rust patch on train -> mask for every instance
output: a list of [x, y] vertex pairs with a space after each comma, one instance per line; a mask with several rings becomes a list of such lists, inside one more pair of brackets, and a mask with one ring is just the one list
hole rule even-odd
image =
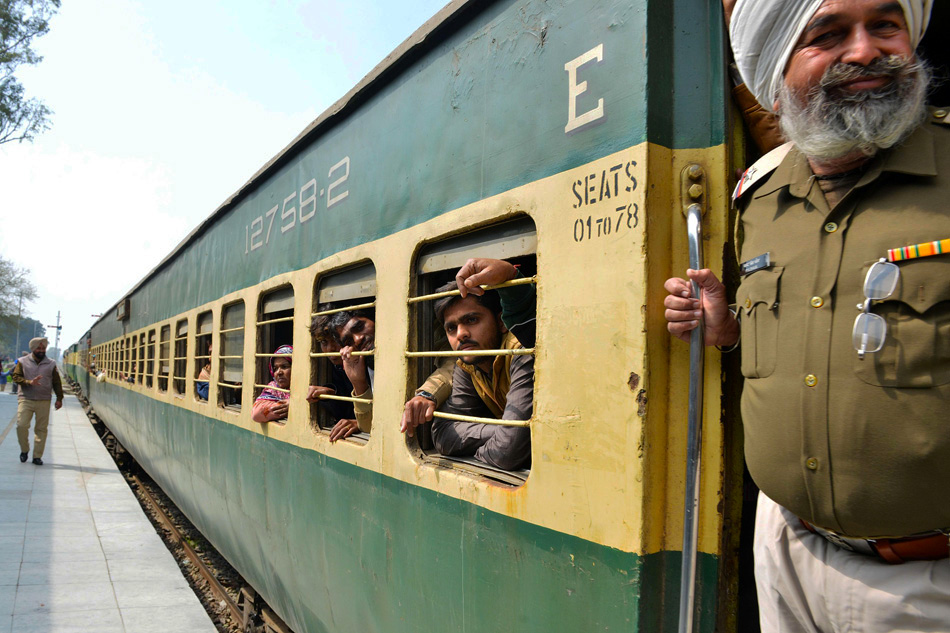
[[627, 383], [632, 392], [633, 391], [636, 392], [640, 382], [640, 376], [635, 372], [631, 372]]

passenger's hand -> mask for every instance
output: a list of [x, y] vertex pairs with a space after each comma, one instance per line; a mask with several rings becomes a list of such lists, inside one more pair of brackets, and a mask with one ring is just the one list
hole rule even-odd
[[289, 411], [289, 402], [285, 400], [277, 403], [270, 409], [269, 417], [273, 420], [286, 419]]
[[470, 291], [472, 295], [481, 296], [485, 292], [479, 285], [496, 285], [515, 278], [517, 271], [513, 265], [506, 261], [494, 259], [474, 258], [468, 260], [456, 274], [456, 283], [463, 299]]
[[333, 388], [322, 386], [316, 386], [310, 385], [308, 389], [306, 400], [311, 403], [317, 403], [319, 400], [321, 395], [333, 395], [337, 392]]
[[358, 422], [354, 419], [340, 419], [332, 428], [330, 432], [330, 442], [332, 443], [338, 440], [346, 438], [359, 431]]
[[702, 291], [702, 305], [699, 299], [692, 297], [692, 289], [689, 281], [679, 278], [669, 278], [663, 286], [670, 293], [665, 299], [664, 304], [666, 308], [665, 315], [670, 333], [677, 338], [689, 342], [690, 332], [697, 327], [701, 315], [705, 322], [705, 345], [734, 345], [739, 339], [739, 323], [729, 310], [724, 286], [709, 269], [696, 270], [688, 269], [687, 276], [698, 283]]
[[31, 386], [35, 386], [39, 385], [42, 381], [42, 376], [37, 376], [32, 379], [28, 382]]
[[54, 404], [55, 410], [59, 410], [63, 406], [63, 402], [61, 399], [57, 399]]
[[409, 437], [413, 437], [415, 428], [433, 419], [433, 414], [436, 404], [431, 399], [418, 395], [406, 402], [400, 425], [400, 431], [407, 433]]
[[368, 375], [365, 363], [365, 357], [361, 356], [353, 356], [351, 352], [358, 351], [352, 346], [346, 346], [340, 349], [341, 358], [343, 359], [343, 368], [354, 389], [357, 394], [365, 393], [369, 387], [368, 382]]

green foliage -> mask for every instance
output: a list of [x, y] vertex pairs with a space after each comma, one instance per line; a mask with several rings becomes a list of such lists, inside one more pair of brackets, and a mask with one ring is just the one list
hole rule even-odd
[[26, 97], [25, 90], [14, 75], [20, 66], [38, 64], [43, 58], [31, 49], [32, 40], [47, 33], [49, 29], [49, 20], [60, 7], [60, 0], [0, 0], [0, 144], [12, 141], [31, 141], [37, 135], [49, 127], [50, 110], [38, 100]]
[[24, 268], [20, 268], [11, 261], [0, 256], [0, 320], [8, 320], [12, 318], [14, 323], [20, 310], [21, 300], [24, 305], [37, 298], [37, 289], [28, 278], [29, 270]]
[[[0, 358], [6, 358], [12, 360], [21, 356], [23, 351], [28, 351], [28, 344], [31, 339], [37, 336], [46, 336], [46, 330], [43, 324], [35, 319], [28, 317], [24, 317], [20, 320], [19, 339], [17, 335], [17, 319], [15, 313], [12, 318], [0, 320]], [[15, 347], [19, 340], [19, 350]], [[48, 354], [52, 359], [53, 355], [48, 351]]]

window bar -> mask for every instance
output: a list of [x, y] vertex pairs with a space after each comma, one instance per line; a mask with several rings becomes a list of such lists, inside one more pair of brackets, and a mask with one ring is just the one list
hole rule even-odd
[[405, 356], [409, 358], [446, 357], [455, 357], [470, 356], [474, 357], [485, 356], [506, 356], [531, 355], [535, 353], [535, 348], [520, 348], [516, 349], [473, 350], [445, 350], [424, 352], [415, 352], [409, 351], [405, 352]]
[[216, 383], [219, 387], [220, 386], [226, 387], [234, 389], [241, 389], [243, 385], [229, 383], [220, 381]]
[[257, 384], [252, 385], [256, 388], [267, 389], [284, 393], [289, 394], [292, 392], [288, 389], [284, 389], [277, 387], [267, 385]]
[[220, 330], [218, 334], [225, 334], [239, 331], [243, 331], [245, 329], [244, 326], [241, 326], [233, 328]]
[[292, 322], [295, 317], [286, 317], [268, 320], [262, 321], [258, 321], [257, 324], [259, 326], [277, 323], [288, 322]]
[[354, 397], [342, 396], [330, 394], [321, 394], [316, 397], [319, 399], [331, 400], [347, 402], [358, 403], [372, 404], [374, 400], [370, 399], [358, 398]]
[[510, 420], [478, 417], [447, 413], [436, 411], [431, 414], [437, 418], [459, 421], [502, 426], [529, 427], [529, 421], [525, 420]]
[[[523, 278], [511, 280], [500, 284], [490, 286], [486, 285], [479, 286], [484, 290], [492, 290], [496, 289], [537, 283], [537, 276], [533, 276], [528, 278]], [[451, 296], [460, 295], [460, 291], [457, 289], [454, 290], [409, 298], [408, 303], [410, 304], [433, 300]]]
[[222, 355], [218, 357], [221, 359], [231, 360], [244, 359], [243, 355]]
[[291, 357], [291, 354], [279, 354], [267, 353], [269, 354], [261, 353], [256, 353], [255, 356], [257, 358], [264, 358], [287, 357]]
[[375, 302], [349, 306], [311, 313], [311, 317], [324, 316], [339, 313], [341, 312], [362, 309], [375, 308], [376, 304]]
[[[340, 356], [340, 352], [319, 352], [315, 353], [310, 353], [310, 358], [331, 358]], [[372, 356], [375, 354], [375, 350], [371, 350], [369, 351], [355, 351], [351, 352], [351, 356]]]

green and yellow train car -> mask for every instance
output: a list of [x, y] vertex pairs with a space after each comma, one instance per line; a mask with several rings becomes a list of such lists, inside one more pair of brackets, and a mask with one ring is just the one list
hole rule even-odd
[[[671, 631], [677, 629], [687, 441], [688, 345], [669, 339], [663, 318], [663, 280], [687, 267], [685, 210], [699, 204], [706, 264], [720, 272], [729, 250], [728, 186], [743, 150], [729, 102], [722, 9], [710, 0], [456, 0], [441, 11], [249, 180], [70, 348], [66, 368], [123, 445], [295, 632]], [[407, 439], [398, 428], [403, 406], [438, 359], [414, 353], [435, 349], [430, 302], [416, 302], [473, 255], [514, 259], [536, 279], [538, 325], [530, 471], [508, 472], [437, 455], [426, 433]], [[721, 357], [712, 349], [705, 359], [703, 461], [699, 490], [696, 630], [737, 631], [742, 467], [730, 420], [734, 394], [723, 394]], [[307, 328], [318, 306], [372, 305], [377, 313], [373, 431], [330, 444], [326, 417], [304, 397], [326, 369]], [[294, 343], [290, 414], [284, 425], [254, 423], [250, 411], [277, 343]], [[210, 362], [209, 398], [196, 394], [197, 372]]]

